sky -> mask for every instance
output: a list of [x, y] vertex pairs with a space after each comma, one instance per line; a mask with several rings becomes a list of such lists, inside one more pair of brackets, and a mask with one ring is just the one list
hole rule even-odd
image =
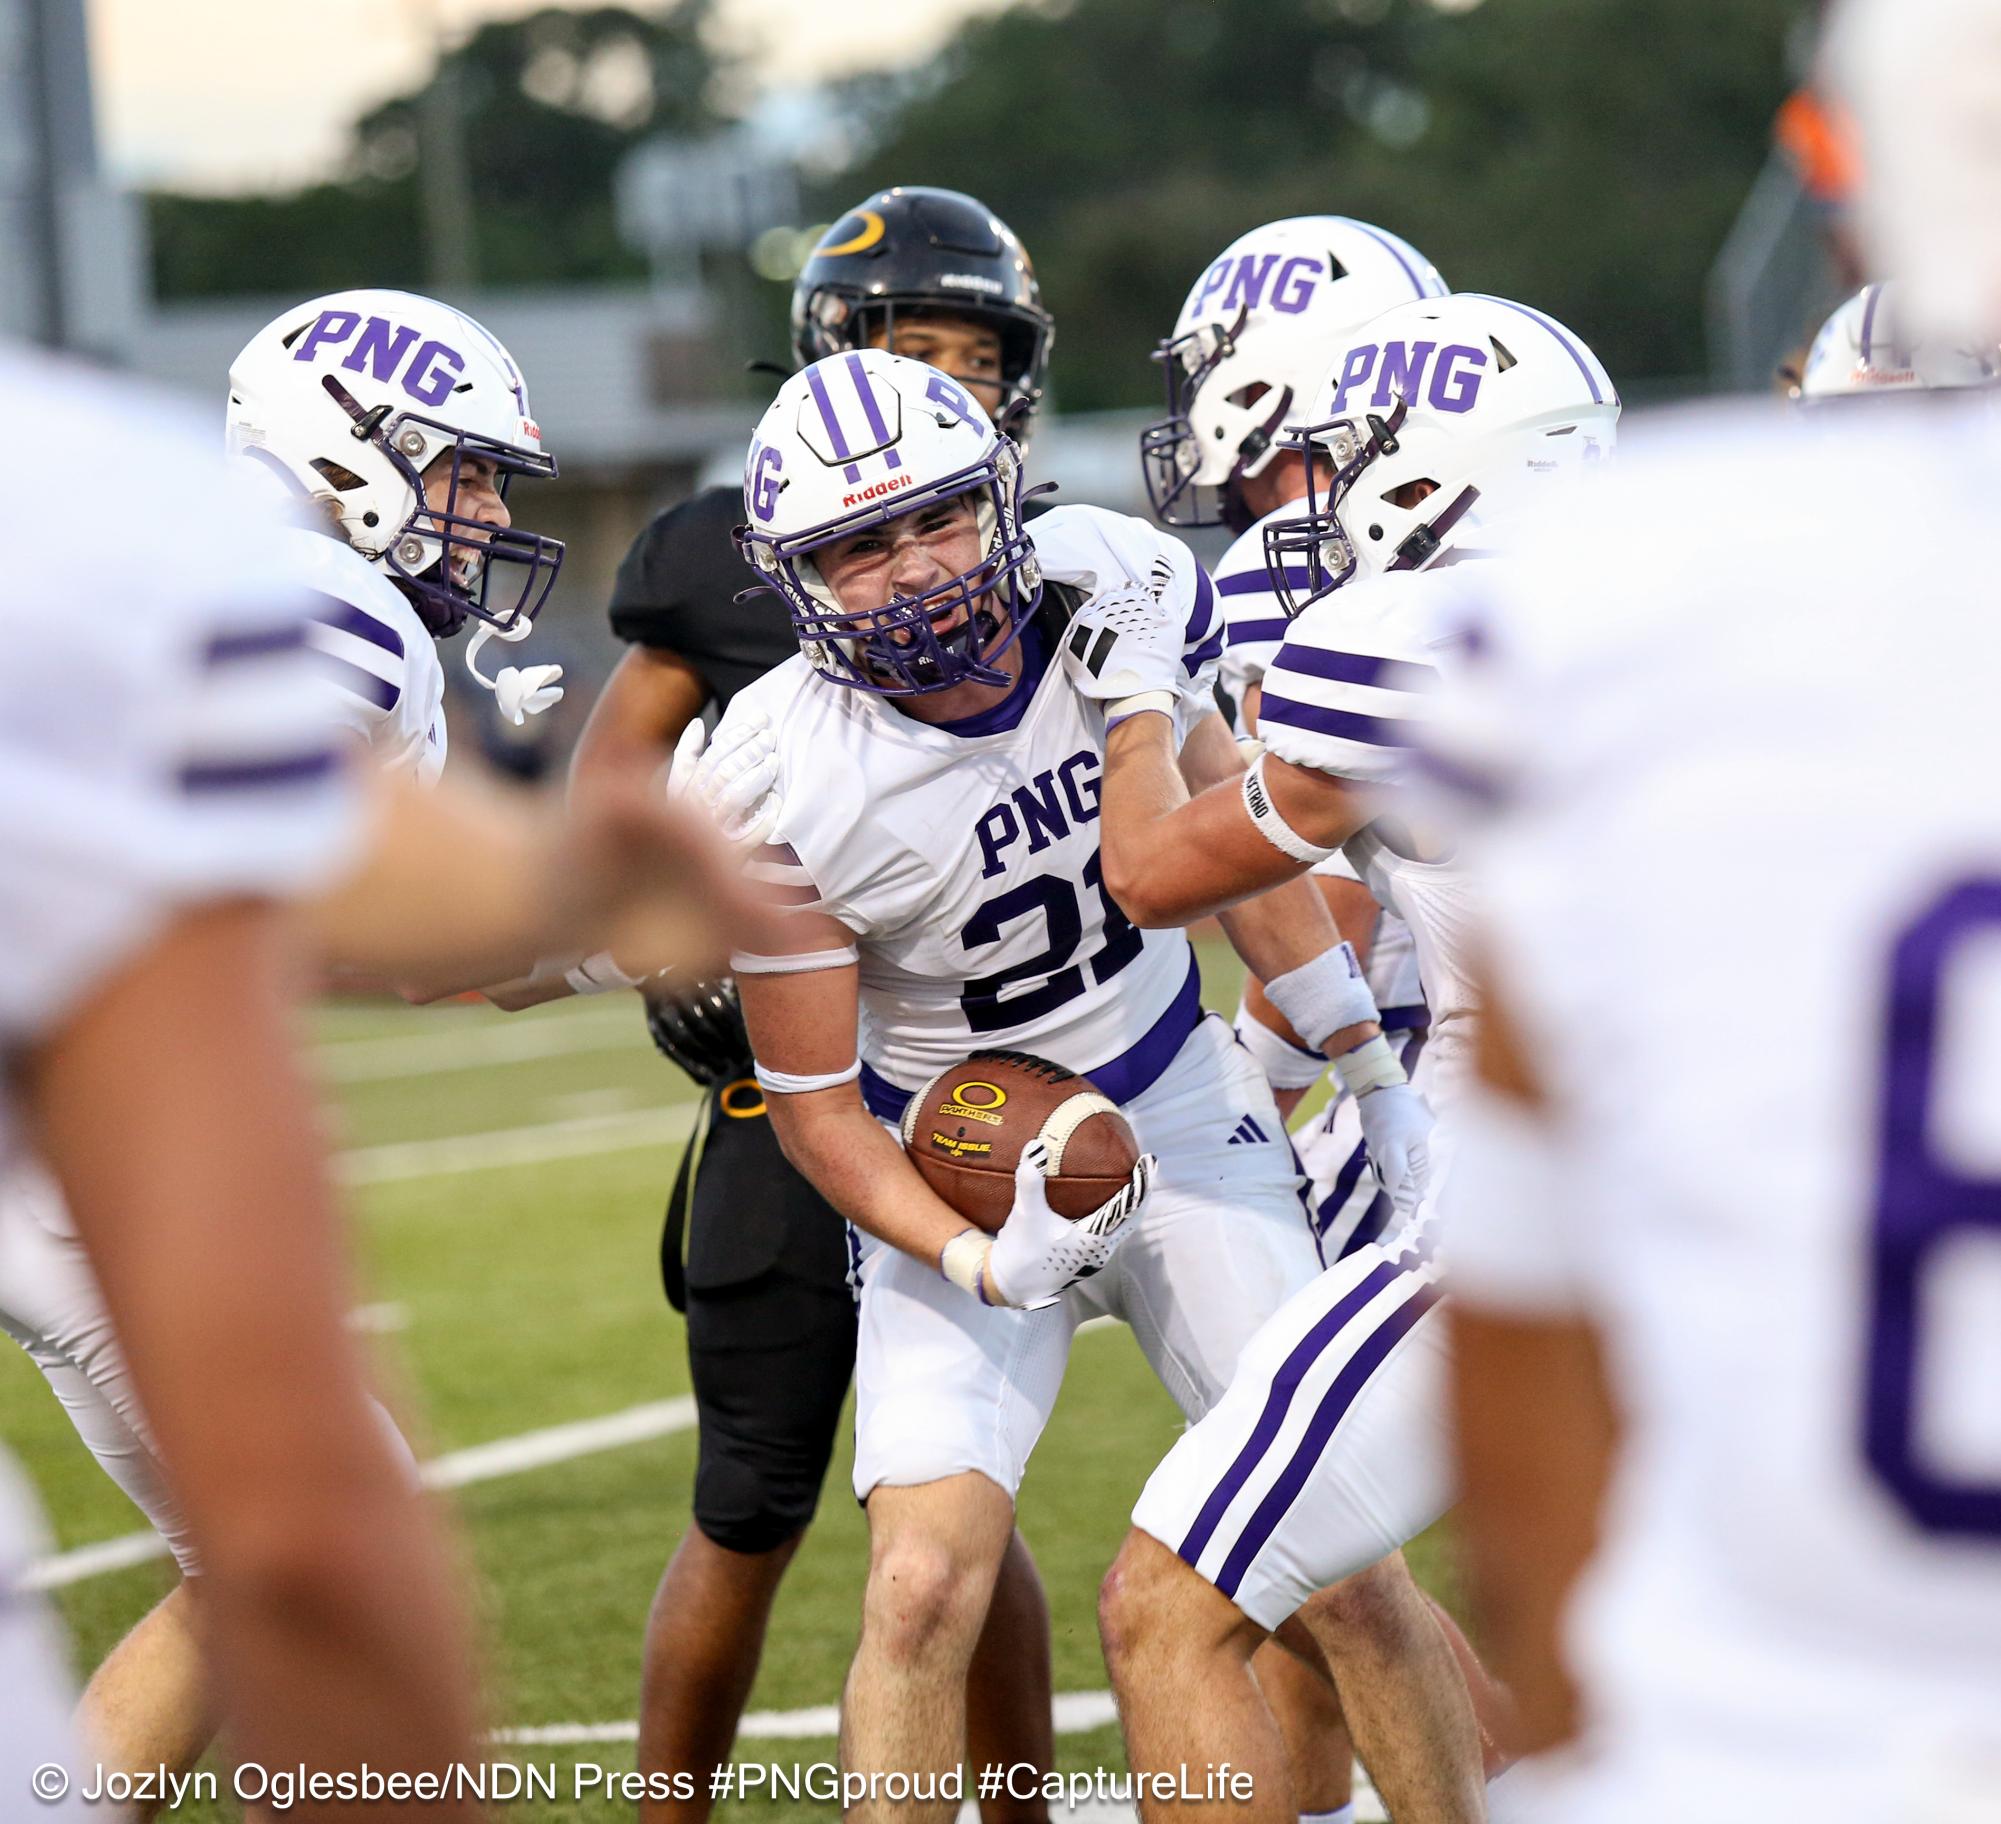
[[[120, 183], [215, 191], [285, 188], [326, 175], [341, 148], [345, 124], [372, 103], [413, 86], [429, 66], [437, 34], [462, 34], [478, 21], [591, 0], [343, 0], [337, 9], [301, 0], [87, 0], [99, 145], [107, 170]], [[730, 43], [753, 51], [772, 88], [803, 86], [827, 77], [920, 59], [945, 39], [959, 18], [1005, 3], [994, 0], [718, 0], [719, 25]]]

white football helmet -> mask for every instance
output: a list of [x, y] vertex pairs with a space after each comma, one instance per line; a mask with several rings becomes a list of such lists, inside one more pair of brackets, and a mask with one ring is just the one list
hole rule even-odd
[[1804, 405], [1838, 398], [1929, 390], [1955, 390], [1993, 386], [2001, 377], [2001, 346], [1954, 346], [1936, 336], [1914, 336], [1906, 325], [1903, 294], [1895, 283], [1872, 283], [1838, 308], [1821, 328], [1808, 355], [1796, 394]]
[[[745, 462], [746, 525], [737, 535], [745, 560], [783, 596], [807, 659], [833, 683], [890, 696], [925, 694], [968, 681], [1004, 685], [1011, 679], [994, 664], [1041, 602], [1040, 571], [1020, 517], [1020, 454], [955, 380], [923, 363], [871, 348], [823, 358], [788, 380], [760, 420]], [[962, 494], [972, 494], [984, 554], [978, 564], [934, 588], [863, 613], [847, 612], [821, 577], [813, 553], [856, 532]], [[965, 614], [942, 635], [932, 624], [962, 608]]]
[[[230, 452], [267, 470], [323, 508], [349, 544], [403, 586], [434, 635], [454, 633], [469, 613], [509, 633], [531, 618], [546, 597], [563, 559], [562, 542], [513, 527], [501, 531], [457, 510], [460, 467], [468, 458], [493, 462], [501, 490], [513, 475], [553, 478], [557, 462], [543, 450], [520, 371], [505, 348], [475, 320], [436, 300], [393, 290], [351, 290], [317, 298], [285, 312], [253, 337], [230, 366], [227, 441]], [[446, 451], [453, 455], [449, 493], [439, 510], [426, 506], [423, 471]], [[520, 575], [519, 587], [495, 593], [495, 569], [504, 564]]]
[[1263, 472], [1277, 454], [1279, 427], [1298, 419], [1330, 356], [1361, 324], [1397, 303], [1445, 295], [1447, 288], [1434, 267], [1408, 243], [1370, 224], [1338, 216], [1308, 216], [1272, 222], [1241, 237], [1209, 264], [1182, 306], [1173, 335], [1154, 352], [1167, 377], [1167, 415], [1141, 433], [1141, 458], [1155, 514], [1174, 527], [1224, 524], [1241, 533], [1251, 523], [1234, 484]]
[[1424, 569], [1475, 526], [1490, 528], [1552, 478], [1605, 455], [1614, 447], [1621, 402], [1607, 372], [1580, 338], [1538, 310], [1478, 293], [1398, 305], [1359, 330], [1310, 397], [1308, 416], [1287, 428], [1290, 446], [1331, 465], [1334, 474], [1323, 490], [1310, 459], [1305, 515], [1273, 522], [1265, 530], [1266, 563], [1274, 591], [1292, 615], [1360, 573]]

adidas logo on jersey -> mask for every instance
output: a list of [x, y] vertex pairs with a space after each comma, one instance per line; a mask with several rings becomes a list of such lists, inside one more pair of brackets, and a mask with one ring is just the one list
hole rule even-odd
[[1247, 1114], [1239, 1122], [1231, 1134], [1226, 1145], [1267, 1143], [1268, 1137], [1253, 1117]]

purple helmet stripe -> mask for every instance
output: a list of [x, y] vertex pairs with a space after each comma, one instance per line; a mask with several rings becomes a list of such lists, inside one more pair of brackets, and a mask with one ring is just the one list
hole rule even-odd
[[887, 467], [893, 471], [903, 466], [899, 452], [893, 448], [882, 448], [890, 443], [890, 434], [867, 379], [866, 371], [858, 355], [851, 352], [845, 357], [845, 365], [850, 373], [862, 402], [866, 419], [878, 449], [882, 449]]
[[1529, 307], [1487, 294], [1468, 294], [1515, 311], [1546, 328], [1562, 346], [1584, 376], [1594, 403], [1603, 405], [1605, 400], [1592, 365], [1564, 331], [1551, 319]]
[[[805, 371], [809, 389], [827, 427], [836, 457], [845, 461], [853, 456], [816, 364]], [[849, 480], [858, 479], [858, 474], [851, 471]]]
[[1878, 306], [1884, 291], [1884, 284], [1876, 283], [1867, 287], [1863, 318], [1860, 333], [1860, 358], [1864, 365], [1870, 364], [1872, 353], [1873, 327]]
[[1420, 298], [1436, 295], [1427, 288], [1407, 254], [1413, 254], [1414, 250], [1401, 245], [1390, 236], [1370, 225], [1350, 218], [1340, 218], [1357, 231], [1380, 245], [1392, 255], [1411, 283], [1415, 297]]

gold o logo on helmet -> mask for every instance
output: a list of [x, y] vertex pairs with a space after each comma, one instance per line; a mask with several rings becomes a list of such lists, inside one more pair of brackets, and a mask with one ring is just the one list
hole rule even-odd
[[755, 1118], [767, 1114], [767, 1106], [761, 1087], [753, 1076], [731, 1082], [719, 1092], [719, 1104], [725, 1114], [733, 1118], [742, 1119]]
[[862, 225], [859, 231], [847, 240], [835, 245], [823, 245], [815, 251], [817, 256], [834, 257], [862, 252], [874, 246], [883, 239], [886, 229], [883, 217], [876, 211], [863, 209], [855, 212], [851, 219], [859, 219]]
[[[955, 1086], [951, 1092], [951, 1100], [965, 1107], [988, 1110], [998, 1109], [1007, 1101], [1007, 1093], [997, 1085], [979, 1080], [972, 1080]], [[978, 1100], [973, 1097], [972, 1091], [984, 1091], [988, 1099]]]

